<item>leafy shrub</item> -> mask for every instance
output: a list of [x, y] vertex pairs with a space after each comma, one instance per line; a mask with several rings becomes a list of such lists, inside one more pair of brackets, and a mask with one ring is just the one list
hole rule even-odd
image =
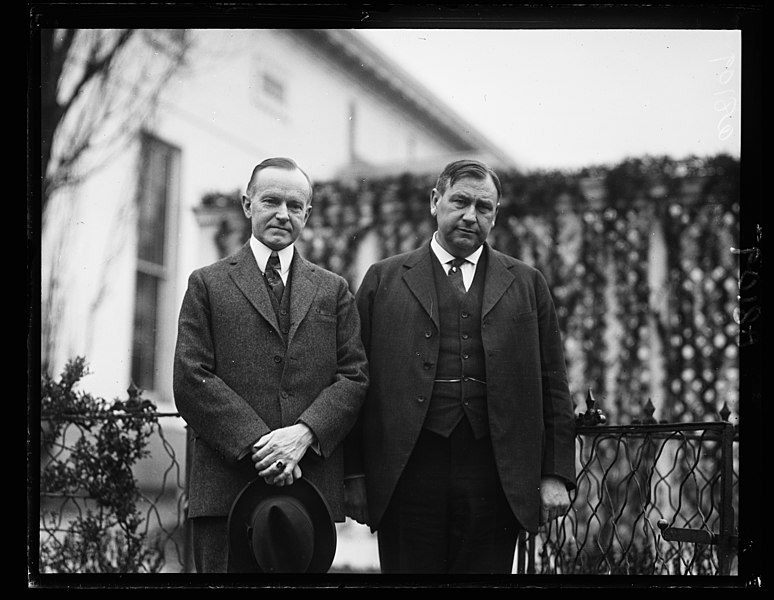
[[131, 386], [127, 401], [116, 400], [112, 403], [75, 389], [88, 370], [85, 359], [78, 356], [66, 365], [57, 383], [47, 374], [42, 377], [41, 406], [41, 456], [45, 458], [41, 473], [41, 500], [62, 499], [62, 510], [72, 505], [78, 509], [66, 524], [61, 523], [64, 510], [42, 511], [40, 556], [41, 572], [66, 573], [117, 573], [158, 572], [163, 562], [163, 553], [159, 547], [151, 547], [141, 526], [143, 521], [136, 507], [141, 495], [131, 467], [149, 454], [148, 440], [158, 427], [155, 404], [141, 398], [141, 391]]

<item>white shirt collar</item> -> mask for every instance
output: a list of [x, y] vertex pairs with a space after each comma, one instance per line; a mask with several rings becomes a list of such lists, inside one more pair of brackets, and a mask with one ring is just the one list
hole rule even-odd
[[[430, 245], [432, 250], [441, 263], [446, 267], [448, 262], [454, 259], [455, 257], [443, 248], [437, 240], [438, 232], [436, 231], [432, 237]], [[475, 267], [481, 256], [483, 249], [483, 243], [470, 255], [464, 258], [465, 260], [471, 263]]]
[[[265, 272], [267, 262], [272, 252], [273, 251], [251, 234], [249, 242], [261, 273]], [[285, 280], [290, 268], [294, 250], [294, 244], [291, 244], [277, 252], [280, 260], [280, 274], [283, 280]]]

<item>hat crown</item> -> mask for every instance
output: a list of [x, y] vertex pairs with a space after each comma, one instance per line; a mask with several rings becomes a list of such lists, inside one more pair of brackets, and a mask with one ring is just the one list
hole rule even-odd
[[229, 542], [229, 571], [234, 573], [293, 572], [325, 573], [330, 568], [335, 555], [337, 536], [332, 511], [320, 490], [306, 476], [287, 486], [276, 486], [269, 484], [260, 477], [256, 477], [239, 492], [230, 509], [228, 520]]
[[296, 498], [279, 496], [266, 499], [259, 503], [252, 515], [249, 529], [253, 554], [258, 565], [263, 572], [284, 572], [289, 573], [306, 571], [311, 562], [314, 551], [314, 525], [306, 508]]

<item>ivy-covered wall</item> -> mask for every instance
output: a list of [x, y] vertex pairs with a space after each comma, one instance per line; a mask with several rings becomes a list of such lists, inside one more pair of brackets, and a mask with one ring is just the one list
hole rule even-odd
[[[581, 411], [587, 390], [591, 389], [612, 424], [626, 424], [640, 417], [648, 398], [656, 407], [656, 418], [668, 422], [715, 420], [725, 405], [731, 410], [731, 420], [738, 420], [738, 327], [732, 316], [737, 305], [739, 264], [730, 248], [739, 244], [739, 161], [722, 155], [707, 159], [674, 160], [667, 157], [632, 159], [613, 167], [595, 167], [573, 172], [500, 173], [504, 193], [496, 224], [489, 237], [490, 245], [541, 269], [554, 293], [565, 343], [571, 390]], [[359, 284], [358, 264], [365, 258], [370, 262], [417, 247], [427, 241], [435, 228], [429, 213], [429, 195], [436, 177], [406, 174], [388, 178], [316, 184], [314, 209], [298, 243], [307, 258], [348, 278], [354, 292]], [[225, 217], [220, 232], [220, 252], [225, 255], [250, 235], [247, 220], [242, 231], [235, 232]], [[204, 208], [223, 207], [224, 214], [238, 209], [241, 192], [213, 194], [203, 199]]]

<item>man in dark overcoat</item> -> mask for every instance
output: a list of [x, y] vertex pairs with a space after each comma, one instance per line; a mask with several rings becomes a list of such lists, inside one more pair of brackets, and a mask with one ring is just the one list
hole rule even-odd
[[254, 169], [241, 203], [246, 217], [251, 220], [252, 237], [233, 255], [192, 272], [182, 304], [174, 363], [174, 394], [177, 408], [191, 430], [191, 440], [187, 515], [192, 525], [194, 562], [198, 572], [217, 573], [229, 571], [227, 521], [232, 504], [242, 488], [257, 476], [276, 486], [292, 485], [299, 477], [308, 478], [321, 491], [336, 521], [343, 521], [344, 471], [342, 441], [355, 423], [367, 386], [366, 360], [360, 334], [358, 313], [346, 280], [305, 260], [293, 245], [310, 216], [313, 189], [309, 176], [288, 158], [266, 159]]
[[356, 295], [369, 367], [370, 385], [359, 424], [347, 445], [353, 457], [359, 458], [362, 477], [347, 479], [347, 514], [377, 532], [381, 570], [386, 573], [511, 573], [517, 536], [522, 529], [536, 533], [540, 524], [560, 516], [570, 507], [569, 492], [575, 485], [574, 417], [556, 312], [546, 281], [538, 270], [489, 246], [485, 241], [495, 221], [501, 194], [500, 178], [489, 167], [471, 159], [448, 164], [430, 195], [430, 210], [438, 225], [431, 241], [418, 249], [382, 260], [369, 268]]

